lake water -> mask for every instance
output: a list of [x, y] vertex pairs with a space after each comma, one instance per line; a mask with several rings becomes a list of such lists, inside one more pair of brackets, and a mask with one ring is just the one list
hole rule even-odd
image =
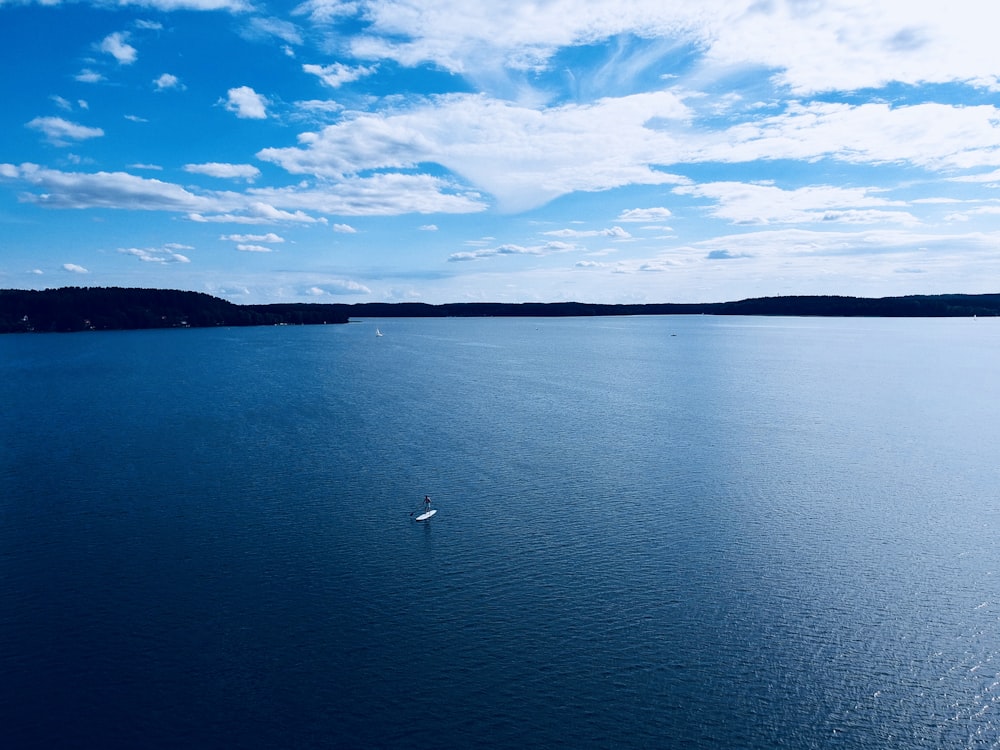
[[[0, 745], [13, 748], [847, 748], [1000, 748], [1000, 321], [696, 317], [384, 320], [337, 326], [0, 336], [0, 719]], [[429, 524], [411, 521], [426, 492], [440, 511]]]

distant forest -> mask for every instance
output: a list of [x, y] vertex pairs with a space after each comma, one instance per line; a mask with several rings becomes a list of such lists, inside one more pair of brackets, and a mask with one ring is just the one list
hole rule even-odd
[[836, 296], [796, 296], [768, 297], [718, 303], [681, 303], [610, 305], [569, 302], [555, 303], [457, 303], [437, 305], [418, 303], [374, 303], [340, 304], [296, 303], [257, 305], [237, 305], [204, 293], [161, 289], [70, 287], [46, 290], [0, 290], [0, 333], [29, 332], [60, 332], [191, 327], [338, 324], [365, 317], [543, 317], [691, 314], [728, 315], [866, 317], [983, 317], [1000, 315], [1000, 294], [968, 295], [957, 294], [867, 298]]

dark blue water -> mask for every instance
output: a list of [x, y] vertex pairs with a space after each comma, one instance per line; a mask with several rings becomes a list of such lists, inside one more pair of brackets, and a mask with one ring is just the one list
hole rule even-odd
[[[344, 326], [0, 336], [0, 744], [16, 748], [467, 748], [584, 747], [607, 748], [1000, 748], [1000, 397], [1000, 323], [992, 320], [638, 318], [385, 320]], [[426, 492], [441, 511], [428, 525], [410, 519]]]

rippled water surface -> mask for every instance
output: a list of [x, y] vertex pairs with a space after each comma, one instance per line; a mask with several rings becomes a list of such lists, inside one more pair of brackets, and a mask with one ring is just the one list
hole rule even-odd
[[[384, 320], [339, 326], [0, 336], [0, 369], [6, 393], [0, 415], [0, 722], [4, 747], [221, 747], [978, 748], [1000, 747], [1000, 393], [1000, 321], [694, 317]], [[427, 525], [410, 519], [426, 492], [440, 511]]]

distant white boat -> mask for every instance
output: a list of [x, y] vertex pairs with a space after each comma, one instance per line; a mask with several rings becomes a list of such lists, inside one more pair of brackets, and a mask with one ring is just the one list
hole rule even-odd
[[383, 335], [379, 328], [376, 328], [376, 334], [375, 332], [376, 337], [382, 337]]

